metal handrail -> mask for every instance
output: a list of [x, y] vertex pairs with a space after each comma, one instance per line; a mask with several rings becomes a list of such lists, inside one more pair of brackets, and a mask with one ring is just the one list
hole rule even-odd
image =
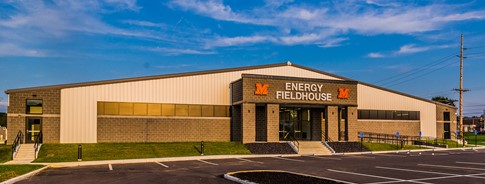
[[289, 141], [296, 147], [297, 151], [298, 153], [299, 151], [299, 141], [294, 137], [295, 136], [289, 133], [291, 132], [288, 132], [284, 137], [285, 140]]
[[13, 142], [12, 147], [12, 160], [13, 160], [17, 152], [19, 147], [22, 142], [24, 136], [22, 132], [22, 131], [19, 130], [16, 136], [16, 137]]
[[43, 136], [42, 132], [41, 130], [35, 139], [34, 146], [35, 149], [34, 158], [37, 158], [38, 153], [40, 149], [40, 146], [42, 142]]
[[328, 142], [335, 142], [329, 137], [331, 136], [325, 137], [325, 133], [327, 132], [323, 131], [322, 132], [322, 139], [323, 137], [325, 141]]

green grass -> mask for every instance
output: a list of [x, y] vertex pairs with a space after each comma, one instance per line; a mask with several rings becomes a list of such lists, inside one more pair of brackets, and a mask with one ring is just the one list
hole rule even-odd
[[9, 161], [11, 160], [11, 156], [12, 152], [11, 145], [6, 145], [2, 144], [1, 146], [0, 144], [0, 163], [5, 163], [3, 162]]
[[[465, 134], [465, 138], [468, 143], [468, 145], [475, 145], [475, 136], [473, 132], [466, 132]], [[477, 135], [477, 145], [485, 145], [485, 135]]]
[[[200, 155], [199, 151], [200, 147], [200, 142], [183, 142], [179, 143], [108, 143], [86, 144], [82, 144], [82, 156], [83, 161], [108, 160], [130, 159], [145, 158], [177, 157], [182, 156], [195, 156]], [[78, 148], [78, 144], [43, 144], [39, 153], [38, 158], [33, 162], [64, 162], [77, 161]], [[251, 154], [241, 142], [205, 142], [204, 148], [206, 156], [207, 155]]]
[[0, 182], [19, 176], [24, 174], [41, 168], [45, 166], [42, 165], [0, 165]]
[[[456, 144], [458, 143], [454, 140], [447, 139], [443, 140], [444, 139], [438, 139], [436, 142], [437, 143], [443, 145], [448, 145], [448, 148], [459, 148], [461, 147], [462, 149], [463, 145], [461, 144]], [[425, 141], [429, 143], [434, 144], [435, 142], [434, 140], [423, 140], [421, 141]]]
[[[397, 150], [397, 145], [395, 144], [377, 143], [367, 142], [363, 142], [364, 147], [371, 151], [382, 151]], [[399, 147], [399, 150], [406, 150], [415, 149], [419, 149], [421, 148], [418, 146], [408, 145], [404, 145], [404, 148], [400, 149]], [[420, 149], [426, 149], [424, 147]]]

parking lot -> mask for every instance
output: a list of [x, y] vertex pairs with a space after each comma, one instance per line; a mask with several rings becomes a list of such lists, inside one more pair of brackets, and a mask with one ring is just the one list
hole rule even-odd
[[64, 168], [50, 168], [30, 178], [18, 183], [232, 183], [221, 176], [228, 172], [247, 170], [282, 170], [333, 179], [345, 183], [370, 183], [374, 184], [397, 183], [419, 183], [423, 184], [432, 183], [483, 183], [485, 176], [485, 150], [468, 150], [461, 150], [429, 152], [422, 152], [355, 155], [323, 156], [279, 157], [222, 159], [218, 160], [201, 160], [170, 162], [158, 163], [160, 162], [137, 164], [113, 164]]

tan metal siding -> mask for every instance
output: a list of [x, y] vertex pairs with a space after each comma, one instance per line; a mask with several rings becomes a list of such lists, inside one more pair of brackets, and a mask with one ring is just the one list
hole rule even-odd
[[[421, 123], [420, 128], [424, 136], [436, 137], [436, 105], [432, 103], [419, 100], [405, 96], [368, 86], [362, 84], [358, 84], [358, 109], [388, 110], [401, 110], [420, 111], [420, 119]], [[418, 132], [415, 133], [418, 135]]]
[[242, 73], [252, 74], [287, 76], [310, 78], [315, 78], [341, 80], [334, 77], [328, 76], [315, 72], [291, 66], [277, 67], [229, 72], [190, 76], [151, 80], [110, 84], [71, 88], [61, 89], [61, 110], [60, 143], [95, 143], [97, 139], [97, 132], [96, 128], [97, 116], [97, 101], [134, 102], [169, 103], [192, 104], [230, 105], [230, 97], [229, 84], [234, 81], [240, 78]]

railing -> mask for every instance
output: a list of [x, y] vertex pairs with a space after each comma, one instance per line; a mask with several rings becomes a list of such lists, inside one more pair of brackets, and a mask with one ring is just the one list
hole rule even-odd
[[362, 137], [362, 141], [371, 142], [383, 143], [400, 145], [401, 149], [402, 148], [406, 145], [421, 145], [437, 147], [446, 147], [448, 143], [448, 140], [428, 137], [413, 136], [409, 136], [403, 135], [397, 136], [394, 134], [387, 134], [377, 133], [367, 132], [363, 132], [364, 136]]
[[291, 135], [289, 131], [284, 137], [284, 141], [285, 140], [289, 141], [295, 146], [297, 154], [299, 151], [299, 143], [297, 139], [296, 139], [292, 133]]
[[43, 137], [42, 131], [41, 130], [35, 139], [34, 146], [35, 150], [34, 157], [36, 159], [38, 155], [38, 153], [40, 149]]
[[23, 133], [21, 132], [23, 131], [18, 131], [17, 135], [13, 142], [12, 147], [12, 160], [14, 159], [15, 155], [16, 155], [24, 137]]
[[326, 135], [325, 131], [322, 131], [322, 135], [321, 135], [323, 140], [327, 142], [335, 142], [329, 137], [331, 136], [326, 137], [325, 133]]

